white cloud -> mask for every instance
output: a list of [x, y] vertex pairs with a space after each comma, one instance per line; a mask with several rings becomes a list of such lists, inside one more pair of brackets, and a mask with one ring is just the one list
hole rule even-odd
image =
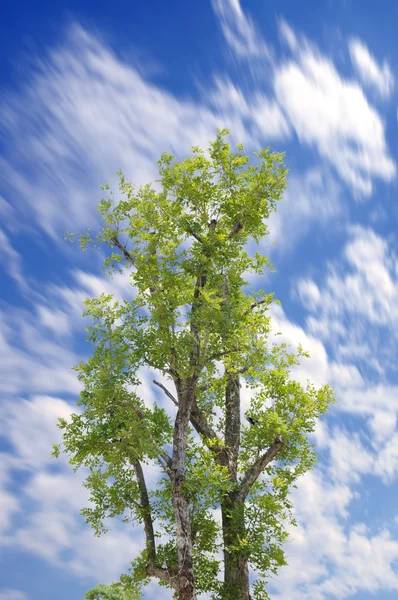
[[328, 442], [330, 467], [328, 471], [328, 475], [332, 480], [346, 482], [350, 484], [359, 482], [361, 475], [374, 472], [375, 455], [365, 449], [358, 433], [351, 434], [336, 428]]
[[[18, 492], [20, 508], [28, 506], [23, 523], [11, 529], [7, 528], [1, 534], [0, 545], [19, 548], [37, 555], [51, 563], [82, 576], [97, 578], [99, 572], [103, 581], [110, 582], [117, 579], [137, 553], [137, 544], [141, 545], [140, 532], [135, 532], [134, 537], [116, 522], [110, 523], [108, 534], [100, 539], [94, 537], [89, 527], [84, 525], [79, 513], [81, 507], [88, 504], [88, 491], [82, 486], [84, 472], [73, 473], [64, 456], [57, 461], [58, 473], [49, 470], [56, 460], [50, 457], [51, 445], [60, 441], [60, 432], [56, 426], [58, 418], [68, 418], [77, 409], [59, 398], [38, 396], [29, 401], [15, 401], [7, 403], [1, 417], [1, 429], [6, 435], [13, 448], [13, 461], [7, 461], [7, 456], [3, 455], [1, 463], [7, 467], [7, 478], [16, 470], [25, 472], [26, 477]], [[0, 477], [0, 496], [4, 497], [5, 482]], [[11, 493], [9, 498], [16, 503], [15, 497]], [[10, 514], [6, 525], [12, 521]], [[16, 511], [18, 505], [10, 507]]]
[[0, 455], [2, 459], [0, 466], [0, 537], [6, 534], [12, 522], [13, 515], [20, 510], [20, 504], [18, 498], [10, 491], [9, 487], [11, 480], [9, 469], [10, 465], [14, 462], [11, 456], [3, 454], [4, 455]]
[[57, 333], [57, 334], [64, 335], [70, 333], [70, 318], [68, 314], [63, 311], [56, 309], [53, 306], [51, 309], [41, 305], [37, 306], [37, 310], [40, 321], [42, 325]]
[[21, 289], [25, 290], [27, 286], [25, 279], [22, 272], [22, 260], [19, 254], [13, 247], [5, 232], [0, 229], [0, 244], [1, 250], [0, 259], [0, 263], [11, 278], [15, 280]]
[[[309, 280], [301, 280], [297, 285], [297, 290], [300, 298], [304, 305], [313, 312], [318, 312], [317, 317], [338, 318], [342, 320], [345, 315], [350, 315], [353, 323], [355, 317], [359, 316], [374, 326], [383, 326], [398, 323], [398, 278], [396, 268], [398, 259], [393, 250], [389, 248], [388, 243], [371, 229], [357, 226], [349, 228], [349, 239], [344, 249], [343, 256], [343, 264], [334, 264], [330, 265], [322, 287]], [[308, 288], [319, 290], [321, 301], [317, 306], [308, 302]], [[362, 353], [367, 351], [362, 348]]]
[[283, 42], [287, 44], [291, 51], [296, 52], [299, 48], [299, 42], [296, 34], [292, 28], [282, 17], [279, 21], [279, 33], [281, 38]]
[[352, 63], [360, 78], [364, 83], [375, 88], [381, 96], [386, 97], [390, 96], [394, 85], [394, 77], [388, 64], [385, 60], [382, 65], [378, 64], [375, 58], [370, 52], [368, 48], [362, 41], [357, 38], [352, 38], [349, 43], [349, 50]]
[[[4, 157], [1, 167], [5, 189], [19, 197], [27, 218], [37, 222], [51, 235], [59, 239], [65, 230], [81, 230], [93, 222], [94, 212], [100, 196], [95, 190], [121, 167], [137, 186], [157, 178], [156, 162], [162, 152], [167, 151], [182, 156], [193, 143], [205, 147], [220, 127], [230, 127], [235, 141], [249, 142], [252, 147], [261, 147], [265, 135], [286, 135], [286, 121], [273, 101], [252, 91], [247, 99], [247, 108], [233, 103], [230, 89], [203, 90], [203, 102], [176, 98], [170, 93], [143, 78], [133, 66], [122, 62], [103, 43], [76, 26], [71, 28], [65, 42], [41, 61], [41, 66], [21, 91], [8, 94], [2, 104], [2, 127], [13, 149], [12, 163]], [[34, 159], [36, 164], [35, 179], [31, 179], [26, 168]], [[207, 98], [212, 95], [222, 105], [210, 107]], [[220, 93], [230, 99], [223, 108]], [[84, 183], [78, 176], [84, 171]], [[40, 136], [36, 131], [40, 122]]]
[[300, 299], [303, 305], [307, 308], [311, 309], [315, 309], [320, 306], [321, 300], [321, 295], [318, 287], [316, 283], [311, 280], [301, 279], [297, 286], [297, 291]]
[[270, 52], [261, 35], [250, 17], [246, 16], [241, 7], [240, 0], [212, 0], [213, 9], [219, 20], [223, 34], [228, 44], [239, 58], [254, 58], [256, 57], [269, 58]]
[[318, 471], [303, 476], [298, 491], [294, 494], [294, 504], [299, 528], [293, 531], [294, 542], [287, 549], [289, 566], [281, 570], [277, 580], [272, 582], [272, 597], [278, 600], [285, 598], [294, 598], [298, 600], [326, 600], [331, 597], [338, 599], [348, 598], [359, 592], [378, 592], [398, 589], [398, 582], [393, 568], [398, 557], [398, 543], [385, 529], [373, 535], [363, 523], [347, 523], [348, 509], [354, 497], [353, 492], [347, 484], [331, 482], [328, 473], [322, 476]]
[[2, 431], [6, 433], [8, 441], [12, 444], [15, 453], [17, 454], [20, 468], [36, 469], [55, 461], [50, 456], [52, 443], [60, 443], [60, 433], [57, 427], [58, 418], [68, 419], [72, 412], [77, 412], [77, 408], [61, 399], [49, 396], [34, 396], [30, 401], [24, 400], [6, 403], [0, 414], [0, 421], [2, 425]]
[[275, 72], [275, 91], [278, 102], [286, 113], [301, 142], [316, 147], [321, 155], [330, 161], [343, 179], [360, 195], [370, 195], [372, 191], [372, 181], [376, 176], [389, 182], [394, 176], [396, 171], [394, 162], [389, 155], [385, 138], [384, 124], [379, 114], [368, 102], [361, 88], [356, 82], [344, 80], [337, 71], [332, 62], [309, 47], [305, 47], [293, 60], [282, 64]]
[[315, 223], [321, 227], [328, 224], [332, 221], [336, 222], [344, 216], [345, 210], [341, 200], [341, 188], [327, 167], [314, 167], [299, 175], [294, 173], [289, 174], [288, 187], [282, 200], [278, 205], [277, 212], [271, 214], [268, 224], [271, 239], [276, 241], [275, 248], [277, 252], [291, 251], [298, 239], [306, 234]]
[[233, 131], [234, 135], [243, 139], [247, 138], [249, 133], [251, 140], [260, 138], [269, 140], [290, 137], [291, 128], [276, 101], [271, 99], [265, 94], [259, 91], [246, 92], [229, 79], [216, 77], [214, 90], [206, 92], [207, 98], [211, 105], [221, 114], [227, 115], [237, 123], [242, 125], [242, 129], [238, 131]]
[[79, 393], [80, 385], [72, 368], [78, 361], [78, 357], [59, 343], [43, 336], [43, 332], [32, 315], [9, 309], [8, 311], [0, 314], [0, 374], [2, 381], [1, 396], [6, 397], [11, 394], [26, 393], [31, 394], [45, 392]]
[[312, 381], [315, 385], [320, 386], [327, 383], [329, 374], [329, 366], [327, 353], [324, 346], [321, 341], [312, 336], [307, 334], [302, 328], [288, 319], [280, 305], [275, 305], [271, 307], [272, 321], [272, 326], [274, 334], [280, 331], [281, 335], [276, 336], [276, 340], [279, 344], [283, 342], [290, 346], [292, 351], [296, 350], [298, 345], [301, 344], [304, 350], [310, 353], [311, 358], [307, 359], [303, 358], [299, 368], [292, 369], [295, 378], [305, 385], [308, 380]]
[[23, 592], [19, 590], [13, 589], [2, 589], [4, 590], [0, 590], [0, 600], [28, 600], [28, 596]]

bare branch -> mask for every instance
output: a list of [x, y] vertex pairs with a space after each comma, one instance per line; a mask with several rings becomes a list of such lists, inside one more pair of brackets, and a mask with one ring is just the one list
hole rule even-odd
[[164, 385], [160, 383], [155, 380], [153, 380], [153, 383], [163, 390], [165, 394], [169, 397], [176, 406], [178, 406], [178, 402], [176, 399], [171, 393]]
[[116, 236], [112, 236], [111, 240], [115, 246], [119, 249], [126, 259], [134, 266], [136, 266], [133, 257], [123, 244], [122, 244]]
[[244, 501], [252, 486], [268, 464], [274, 459], [284, 446], [284, 442], [282, 438], [278, 437], [265, 453], [259, 457], [254, 463], [246, 472], [240, 484], [239, 488], [235, 497], [238, 502]]
[[260, 300], [253, 303], [251, 305], [249, 310], [245, 311], [245, 315], [249, 313], [249, 312], [255, 308], [268, 302], [268, 299], [265, 298], [265, 299]]

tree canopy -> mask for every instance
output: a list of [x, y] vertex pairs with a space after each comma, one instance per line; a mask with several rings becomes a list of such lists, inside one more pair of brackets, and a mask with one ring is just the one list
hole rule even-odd
[[[119, 517], [142, 526], [145, 537], [141, 554], [132, 558], [131, 568], [116, 588], [94, 588], [86, 599], [114, 598], [113, 593], [139, 595], [139, 591], [152, 577], [173, 590], [179, 600], [192, 600], [205, 591], [215, 600], [267, 599], [267, 579], [286, 563], [283, 547], [294, 519], [289, 493], [299, 477], [314, 466], [315, 454], [308, 435], [334, 398], [328, 385], [317, 389], [309, 382], [304, 386], [293, 378], [290, 370], [308, 355], [299, 347], [292, 352], [273, 332], [270, 309], [274, 299], [269, 290], [250, 290], [247, 281], [251, 274], [262, 274], [273, 266], [258, 248], [267, 232], [267, 220], [285, 191], [287, 174], [282, 154], [265, 149], [255, 153], [251, 161], [240, 144], [233, 152], [222, 130], [206, 152], [193, 146], [192, 156], [180, 161], [164, 153], [159, 162], [159, 181], [137, 189], [119, 172], [119, 199], [108, 185], [103, 186], [106, 196], [98, 207], [104, 223], [95, 238], [89, 232], [80, 236], [83, 249], [91, 245], [109, 248], [103, 267], [111, 275], [118, 271], [131, 278], [131, 297], [119, 302], [111, 295], [85, 300], [85, 314], [92, 320], [87, 329], [93, 352], [77, 369], [83, 386], [78, 402], [80, 409], [69, 422], [60, 421], [64, 442], [54, 452], [66, 451], [74, 468], [88, 467], [87, 485], [92, 503], [81, 511], [98, 535], [105, 532], [107, 518]], [[140, 385], [144, 370], [151, 372], [158, 401], [148, 401], [149, 390]], [[160, 468], [155, 483], [147, 478], [155, 463]], [[250, 592], [249, 569], [256, 576]]]

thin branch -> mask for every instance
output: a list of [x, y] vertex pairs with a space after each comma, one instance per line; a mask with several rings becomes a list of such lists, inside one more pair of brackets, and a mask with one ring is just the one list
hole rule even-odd
[[274, 459], [284, 446], [284, 442], [282, 438], [278, 437], [265, 453], [259, 457], [254, 463], [246, 472], [241, 482], [238, 490], [236, 496], [237, 501], [244, 501], [250, 491], [252, 486], [268, 464]]
[[[194, 400], [191, 411], [190, 420], [196, 431], [201, 435], [202, 435], [207, 446], [215, 455], [220, 464], [224, 465], [228, 463], [228, 455], [225, 449], [221, 446], [219, 438], [216, 433], [211, 427], [202, 411], [201, 411], [197, 405], [196, 400]], [[167, 396], [171, 399], [174, 404], [178, 407], [178, 401], [164, 385], [153, 379], [153, 383], [162, 389]]]
[[211, 355], [206, 359], [205, 364], [213, 360], [216, 360], [225, 356], [232, 353], [241, 351], [241, 348], [234, 348], [222, 351], [221, 351], [212, 355]]
[[191, 235], [198, 241], [202, 244], [204, 244], [204, 242], [203, 238], [199, 235], [192, 229], [188, 226], [187, 228], [187, 232]]
[[178, 406], [178, 402], [176, 399], [171, 393], [164, 385], [160, 383], [155, 380], [153, 380], [153, 383], [163, 390], [165, 394], [169, 397], [176, 406]]
[[111, 240], [115, 246], [119, 249], [124, 256], [132, 265], [136, 267], [134, 259], [130, 253], [126, 248], [119, 240], [116, 236], [112, 236]]
[[245, 316], [247, 314], [252, 310], [255, 308], [268, 302], [268, 299], [263, 299], [258, 301], [257, 301], [251, 304], [250, 309], [244, 312]]

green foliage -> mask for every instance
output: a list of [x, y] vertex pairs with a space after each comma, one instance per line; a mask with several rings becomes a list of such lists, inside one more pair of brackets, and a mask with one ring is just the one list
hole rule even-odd
[[[228, 374], [237, 373], [252, 395], [248, 413], [256, 417], [256, 427], [242, 426], [238, 470], [239, 480], [277, 437], [283, 438], [284, 446], [276, 460], [267, 465], [250, 490], [245, 507], [246, 532], [233, 550], [247, 554], [259, 578], [254, 587], [254, 597], [261, 600], [268, 597], [263, 583], [286, 562], [283, 550], [288, 525], [295, 522], [288, 494], [300, 475], [313, 467], [315, 456], [307, 437], [334, 398], [327, 385], [317, 390], [309, 382], [305, 387], [291, 378], [291, 368], [308, 355], [300, 348], [291, 353], [285, 345], [272, 341], [270, 309], [274, 295], [261, 290], [247, 292], [247, 279], [250, 273], [263, 273], [273, 267], [268, 259], [259, 252], [252, 251], [267, 233], [267, 220], [285, 190], [287, 170], [283, 164], [283, 155], [264, 150], [254, 154], [254, 161], [245, 156], [241, 144], [234, 153], [224, 139], [228, 132], [222, 130], [207, 152], [192, 147], [193, 156], [179, 162], [165, 153], [158, 162], [160, 176], [157, 189], [148, 184], [136, 190], [119, 172], [119, 202], [108, 185], [102, 187], [107, 193], [98, 208], [105, 225], [94, 239], [89, 232], [79, 237], [83, 249], [107, 244], [111, 250], [103, 264], [107, 273], [122, 272], [131, 278], [131, 297], [119, 303], [109, 294], [85, 301], [85, 314], [90, 320], [87, 336], [93, 347], [92, 356], [76, 368], [84, 389], [78, 402], [82, 412], [59, 424], [63, 432], [62, 450], [69, 454], [71, 465], [90, 469], [85, 483], [91, 494], [91, 505], [82, 512], [98, 536], [106, 530], [106, 520], [117, 516], [141, 525], [145, 518], [138, 482], [133, 468], [134, 460], [153, 465], [173, 444], [173, 422], [163, 405], [150, 406], [138, 391], [141, 368], [151, 368], [171, 382], [196, 377], [196, 406], [214, 432], [213, 440], [190, 432], [187, 449], [185, 492], [189, 498], [192, 522], [194, 567], [198, 592], [209, 592], [213, 598], [221, 598], [218, 551], [223, 549], [219, 522], [214, 515], [223, 498], [235, 488], [226, 468], [215, 461], [215, 449], [224, 447], [225, 395]], [[170, 480], [164, 472], [155, 487], [149, 491], [150, 507], [157, 538], [157, 566], [168, 569], [176, 566], [175, 527]], [[125, 586], [98, 586], [86, 595], [86, 600], [127, 600], [127, 589], [135, 591], [147, 581], [147, 547], [133, 562]], [[62, 448], [54, 447], [54, 457]]]
[[133, 591], [125, 589], [122, 585], [118, 584], [107, 585], [103, 584], [99, 584], [84, 595], [84, 600], [139, 600], [140, 596], [139, 594]]

